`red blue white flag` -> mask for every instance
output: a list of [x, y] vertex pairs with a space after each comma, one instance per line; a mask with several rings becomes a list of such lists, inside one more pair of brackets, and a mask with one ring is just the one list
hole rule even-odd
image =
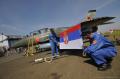
[[64, 31], [65, 32], [60, 33], [60, 49], [82, 49], [83, 47], [83, 41], [82, 37], [81, 33], [82, 35], [81, 29], [81, 25], [79, 24], [74, 26], [73, 26]]

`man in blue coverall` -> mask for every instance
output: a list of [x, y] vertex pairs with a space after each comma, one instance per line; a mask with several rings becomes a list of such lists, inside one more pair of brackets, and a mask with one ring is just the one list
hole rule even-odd
[[50, 29], [49, 39], [51, 47], [52, 53], [52, 58], [57, 57], [55, 56], [59, 56], [58, 48], [58, 44], [59, 40], [56, 34], [53, 29]]
[[87, 35], [91, 38], [89, 39], [92, 39], [91, 45], [87, 47], [84, 51], [85, 52], [89, 55], [90, 55], [90, 57], [94, 60], [98, 67], [98, 70], [103, 71], [101, 70], [105, 70], [111, 67], [112, 58], [116, 56], [117, 52], [114, 45], [107, 39], [99, 33], [97, 32], [91, 32]]

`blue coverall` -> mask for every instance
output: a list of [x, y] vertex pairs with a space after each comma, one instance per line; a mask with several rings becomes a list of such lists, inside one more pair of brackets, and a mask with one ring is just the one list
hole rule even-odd
[[93, 43], [84, 50], [84, 52], [88, 53], [93, 59], [97, 65], [106, 64], [107, 64], [107, 58], [111, 58], [115, 56], [116, 56], [117, 52], [113, 44], [108, 40], [100, 34], [96, 32], [94, 32], [91, 37], [93, 40], [94, 41], [95, 39], [96, 43], [94, 45]]
[[52, 52], [52, 56], [55, 56], [55, 52], [57, 56], [58, 55], [59, 55], [57, 43], [58, 43], [58, 37], [54, 34], [49, 34], [49, 39], [51, 47]]

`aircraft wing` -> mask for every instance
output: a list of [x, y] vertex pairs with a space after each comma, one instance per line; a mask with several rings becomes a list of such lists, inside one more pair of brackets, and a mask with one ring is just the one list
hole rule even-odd
[[102, 24], [101, 25], [107, 24], [111, 24], [116, 22], [106, 22]]
[[106, 24], [112, 23], [110, 22], [107, 23], [107, 21], [114, 19], [116, 17], [99, 17], [101, 18], [96, 18], [92, 20], [88, 21], [85, 21], [81, 23], [83, 26], [87, 25], [92, 26], [96, 26]]

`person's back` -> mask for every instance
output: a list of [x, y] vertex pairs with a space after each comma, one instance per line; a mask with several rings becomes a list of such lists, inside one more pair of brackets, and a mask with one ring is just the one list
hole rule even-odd
[[108, 67], [103, 65], [107, 65], [105, 64], [109, 65], [108, 64], [109, 61], [106, 59], [112, 59], [112, 57], [116, 56], [117, 51], [116, 50], [113, 44], [107, 39], [100, 34], [96, 32], [90, 34], [90, 38], [93, 40], [90, 46], [89, 46], [85, 49], [85, 53], [86, 52], [90, 55], [92, 59], [94, 59], [97, 65], [99, 66], [98, 69], [102, 70], [107, 68]]
[[94, 47], [93, 46], [94, 50], [98, 50], [102, 48], [110, 47], [114, 47], [114, 45], [106, 38], [99, 33], [95, 32], [96, 33], [93, 33], [91, 37], [93, 40], [93, 41], [97, 41], [96, 42], [94, 45], [92, 42], [91, 46], [92, 44], [91, 48], [93, 45]]

